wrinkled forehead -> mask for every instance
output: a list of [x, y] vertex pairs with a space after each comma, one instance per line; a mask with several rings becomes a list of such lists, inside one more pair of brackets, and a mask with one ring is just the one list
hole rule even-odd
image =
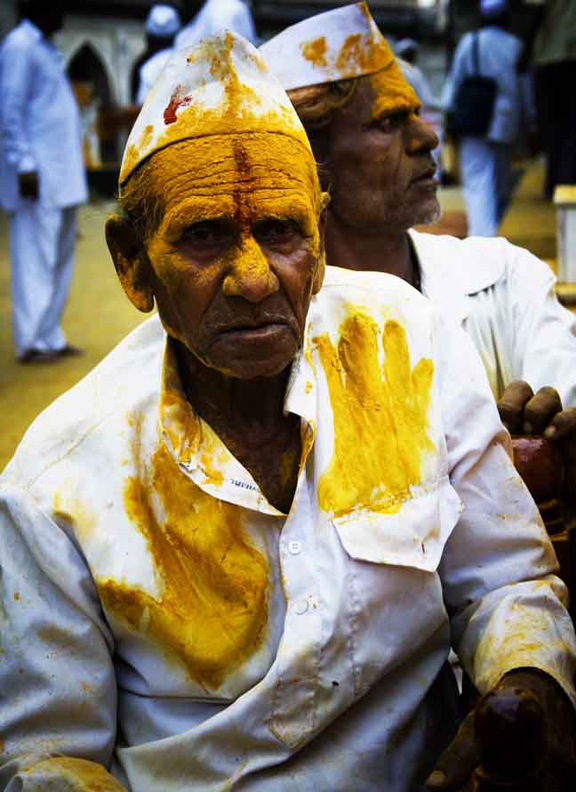
[[371, 112], [373, 118], [391, 114], [401, 111], [417, 111], [421, 106], [421, 102], [414, 90], [403, 74], [397, 62], [395, 61], [386, 68], [376, 72], [368, 77], [372, 91], [373, 96]]
[[180, 142], [159, 151], [151, 159], [154, 189], [161, 192], [167, 213], [184, 210], [196, 220], [236, 214], [241, 207], [251, 206], [272, 215], [281, 210], [284, 215], [292, 203], [299, 213], [310, 214], [310, 222], [319, 215], [321, 196], [315, 163], [309, 150], [292, 137], [274, 133], [245, 133], [213, 136]]

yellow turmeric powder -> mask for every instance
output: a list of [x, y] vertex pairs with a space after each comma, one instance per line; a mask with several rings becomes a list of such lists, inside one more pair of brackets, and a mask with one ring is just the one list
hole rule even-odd
[[428, 412], [434, 370], [432, 361], [423, 357], [411, 370], [409, 350], [405, 330], [397, 321], [388, 320], [381, 335], [384, 357], [383, 366], [379, 363], [378, 324], [370, 317], [358, 309], [351, 312], [341, 325], [339, 342], [335, 348], [327, 333], [314, 338], [327, 381], [334, 418], [334, 451], [332, 459], [319, 481], [319, 501], [322, 508], [335, 516], [342, 516], [356, 509], [395, 513], [410, 495], [411, 487], [420, 484], [422, 463], [426, 453], [434, 451], [434, 446], [428, 435]]
[[225, 678], [254, 654], [262, 643], [268, 621], [269, 569], [267, 560], [248, 540], [242, 529], [240, 507], [212, 498], [181, 473], [165, 447], [161, 446], [154, 455], [151, 481], [130, 476], [125, 487], [125, 509], [146, 540], [160, 586], [158, 599], [136, 586], [110, 578], [98, 578], [97, 584], [103, 604], [117, 619], [137, 631], [143, 631], [170, 656], [180, 660], [191, 678], [206, 689], [217, 690]]

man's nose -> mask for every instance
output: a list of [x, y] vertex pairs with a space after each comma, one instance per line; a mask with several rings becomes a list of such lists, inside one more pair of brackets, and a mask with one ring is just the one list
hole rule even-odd
[[416, 153], [420, 151], [425, 151], [429, 152], [435, 149], [439, 144], [439, 139], [436, 133], [430, 124], [414, 113], [411, 118], [406, 132], [407, 136], [407, 149], [409, 153]]
[[237, 296], [242, 297], [248, 301], [254, 303], [260, 302], [273, 293], [279, 290], [279, 283], [277, 277], [271, 270], [268, 262], [261, 249], [253, 237], [243, 238], [240, 248], [235, 248], [231, 255], [230, 268], [224, 280], [223, 287], [223, 293], [227, 296]]

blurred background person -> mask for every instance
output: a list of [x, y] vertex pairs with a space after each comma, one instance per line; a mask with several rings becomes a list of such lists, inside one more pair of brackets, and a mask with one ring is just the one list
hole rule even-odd
[[29, 0], [20, 4], [21, 22], [6, 37], [0, 49], [0, 108], [1, 112], [0, 199], [9, 216], [13, 337], [17, 359], [22, 362], [56, 360], [61, 356], [81, 354], [81, 350], [68, 343], [59, 324], [68, 294], [74, 261], [76, 240], [76, 207], [88, 199], [82, 147], [82, 129], [78, 107], [64, 70], [62, 56], [48, 39], [62, 27], [63, 13], [59, 3]]
[[242, 0], [207, 0], [191, 22], [182, 29], [176, 38], [175, 46], [178, 48], [195, 46], [199, 39], [208, 37], [226, 29], [241, 35], [252, 43], [257, 44], [257, 36], [251, 9], [249, 3]]
[[441, 110], [443, 106], [440, 98], [435, 96], [431, 88], [427, 77], [417, 64], [419, 45], [414, 39], [409, 38], [405, 38], [398, 41], [394, 49], [396, 54], [401, 60], [400, 64], [403, 72], [422, 102], [424, 113], [429, 110]]
[[525, 5], [534, 7], [533, 15], [519, 66], [520, 71], [525, 71], [532, 61], [534, 68], [535, 94], [538, 131], [546, 159], [546, 173], [544, 193], [547, 198], [552, 198], [555, 187], [560, 184], [576, 184], [576, 101], [567, 93], [576, 82], [576, 0], [525, 0]]
[[142, 105], [160, 72], [171, 54], [176, 36], [182, 26], [178, 11], [170, 5], [164, 4], [154, 4], [150, 10], [146, 20], [146, 34], [147, 46], [145, 51], [135, 64], [133, 73], [135, 89], [133, 94], [136, 105]]
[[[523, 93], [517, 69], [522, 46], [520, 39], [508, 32], [509, 12], [507, 0], [480, 0], [481, 30], [466, 33], [459, 42], [445, 88], [443, 102], [448, 112], [455, 107], [459, 88], [466, 78], [476, 74], [494, 79], [496, 86], [496, 93], [491, 121], [484, 136], [464, 136], [460, 141], [460, 165], [470, 235], [494, 236], [506, 209], [511, 193], [511, 166], [514, 146], [519, 136], [523, 111]], [[473, 53], [476, 45], [477, 63]]]

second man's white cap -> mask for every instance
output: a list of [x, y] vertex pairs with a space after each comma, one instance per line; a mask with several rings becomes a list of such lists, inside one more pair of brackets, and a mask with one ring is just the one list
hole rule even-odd
[[395, 60], [393, 52], [372, 18], [366, 2], [361, 2], [316, 15], [290, 27], [261, 46], [260, 51], [270, 68], [286, 90], [363, 76], [388, 68]]
[[499, 16], [508, 10], [508, 5], [507, 0], [480, 0], [480, 11], [482, 16], [487, 19]]
[[164, 37], [168, 38], [173, 36], [180, 30], [181, 24], [180, 18], [178, 13], [173, 7], [163, 4], [156, 4], [151, 8], [146, 21], [146, 32], [151, 35], [159, 37]]

